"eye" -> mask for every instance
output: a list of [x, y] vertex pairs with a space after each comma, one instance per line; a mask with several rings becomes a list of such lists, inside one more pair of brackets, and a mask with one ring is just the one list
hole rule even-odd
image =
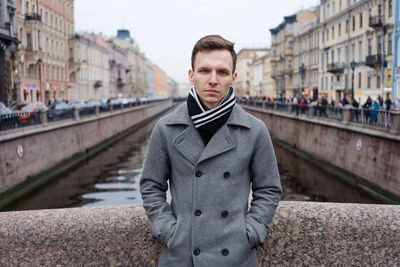
[[219, 74], [222, 75], [227, 75], [227, 72], [225, 71], [219, 71]]
[[208, 70], [204, 69], [200, 70], [201, 73], [208, 73]]

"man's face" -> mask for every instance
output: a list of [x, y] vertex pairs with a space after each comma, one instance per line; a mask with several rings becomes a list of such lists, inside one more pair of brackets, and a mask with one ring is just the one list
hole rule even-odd
[[196, 91], [202, 102], [209, 108], [214, 108], [220, 103], [227, 93], [230, 87], [232, 87], [237, 76], [237, 72], [233, 74], [233, 60], [229, 50], [213, 50], [211, 51], [200, 51], [195, 55], [194, 70], [189, 70], [189, 78], [191, 83], [196, 86]]

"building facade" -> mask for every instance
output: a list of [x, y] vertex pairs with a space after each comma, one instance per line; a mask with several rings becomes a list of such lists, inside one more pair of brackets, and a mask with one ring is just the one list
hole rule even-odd
[[255, 59], [259, 58], [267, 54], [268, 49], [264, 48], [256, 48], [252, 49], [242, 49], [238, 52], [237, 57], [236, 71], [238, 75], [235, 84], [235, 93], [236, 97], [249, 96], [252, 90], [251, 85], [253, 76], [252, 69], [252, 65]]
[[126, 85], [126, 89], [129, 95], [133, 97], [146, 97], [147, 86], [146, 69], [146, 59], [143, 53], [140, 52], [139, 46], [135, 40], [130, 36], [130, 31], [125, 29], [119, 29], [117, 35], [113, 42], [125, 50], [127, 55], [127, 62]]
[[153, 99], [155, 98], [154, 85], [154, 73], [153, 66], [150, 60], [146, 59], [146, 74], [147, 86], [146, 97], [149, 99]]
[[107, 41], [108, 43], [109, 62], [110, 78], [110, 98], [125, 97], [131, 97], [130, 92], [128, 91], [126, 78], [128, 70], [127, 67], [127, 54], [126, 50], [115, 44], [112, 39]]
[[270, 29], [271, 37], [271, 48], [272, 52], [271, 61], [273, 70], [272, 73], [272, 77], [275, 81], [276, 93], [277, 97], [292, 97], [296, 89], [296, 85], [294, 77], [294, 68], [295, 70], [294, 58], [295, 29], [308, 22], [316, 20], [317, 16], [315, 9], [308, 9], [306, 10], [302, 10], [293, 15], [284, 17], [284, 21], [278, 26], [276, 28]]
[[71, 78], [71, 82], [75, 81], [77, 85], [77, 90], [70, 90], [70, 100], [86, 101], [88, 100], [97, 99], [96, 100], [109, 98], [110, 94], [110, 80], [109, 57], [107, 45], [103, 39], [103, 45], [101, 45], [101, 37], [94, 34], [81, 34], [83, 35], [76, 34], [74, 38], [70, 39], [75, 43], [73, 45], [74, 49], [70, 59], [78, 63], [79, 67], [75, 77]]
[[157, 65], [153, 64], [154, 80], [154, 90], [155, 98], [161, 98], [170, 97], [171, 93], [170, 89], [168, 85], [166, 73], [159, 67]]
[[70, 74], [69, 69], [69, 38], [73, 36], [74, 32], [74, 0], [68, 0], [48, 1], [42, 0], [17, 0], [17, 30], [20, 43], [18, 50], [19, 50], [20, 95], [22, 100], [31, 101], [41, 101], [47, 104], [51, 101], [62, 99], [68, 99], [69, 79]]
[[313, 99], [317, 99], [319, 95], [324, 96], [328, 96], [318, 89], [319, 67], [319, 40], [318, 15], [316, 20], [297, 25], [299, 26], [294, 31], [294, 54], [293, 87], [287, 89], [287, 97], [292, 97], [296, 96], [299, 98], [304, 97]]
[[386, 96], [391, 90], [391, 83], [393, 52], [394, 1], [390, 0], [367, 0], [355, 1], [333, 0], [321, 0], [320, 21], [320, 83], [321, 89], [336, 101], [345, 94], [349, 100], [353, 96], [357, 101], [364, 103], [369, 96]]
[[18, 93], [19, 80], [16, 74], [17, 68], [17, 50], [18, 40], [16, 34], [16, 5], [15, 1], [9, 0], [0, 0], [0, 102], [1, 102], [7, 105], [18, 98], [19, 91]]

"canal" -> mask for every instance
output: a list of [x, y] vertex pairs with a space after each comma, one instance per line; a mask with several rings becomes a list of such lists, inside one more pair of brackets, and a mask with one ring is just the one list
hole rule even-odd
[[[139, 188], [139, 181], [151, 131], [155, 124], [154, 120], [153, 122], [117, 142], [93, 158], [89, 159], [74, 170], [67, 173], [28, 195], [24, 198], [3, 210], [15, 210], [48, 209], [74, 207], [83, 207], [109, 205], [142, 204]], [[380, 203], [349, 186], [344, 184], [333, 176], [325, 172], [317, 166], [275, 144], [275, 150], [278, 162], [282, 185], [284, 189], [282, 200], [335, 202], [346, 203]]]

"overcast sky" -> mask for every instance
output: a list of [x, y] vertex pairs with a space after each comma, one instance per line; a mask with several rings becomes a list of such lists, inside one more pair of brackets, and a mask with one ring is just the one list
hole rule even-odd
[[166, 74], [178, 82], [188, 82], [187, 72], [190, 67], [190, 61], [191, 51], [196, 41], [203, 36], [209, 34], [218, 34], [235, 43], [235, 48], [238, 53], [241, 48], [270, 47], [270, 34], [269, 29], [277, 26], [283, 21], [283, 17], [291, 15], [302, 9], [313, 7], [319, 4], [319, 0], [249, 0], [245, 1], [233, 0], [205, 0], [201, 1], [185, 0], [149, 0], [145, 1], [133, 0], [77, 0], [75, 4], [75, 31], [80, 32], [86, 31], [98, 33], [102, 32], [106, 36], [115, 36], [118, 28], [130, 29], [131, 35], [139, 45], [141, 51], [145, 53], [146, 57], [163, 69]]

